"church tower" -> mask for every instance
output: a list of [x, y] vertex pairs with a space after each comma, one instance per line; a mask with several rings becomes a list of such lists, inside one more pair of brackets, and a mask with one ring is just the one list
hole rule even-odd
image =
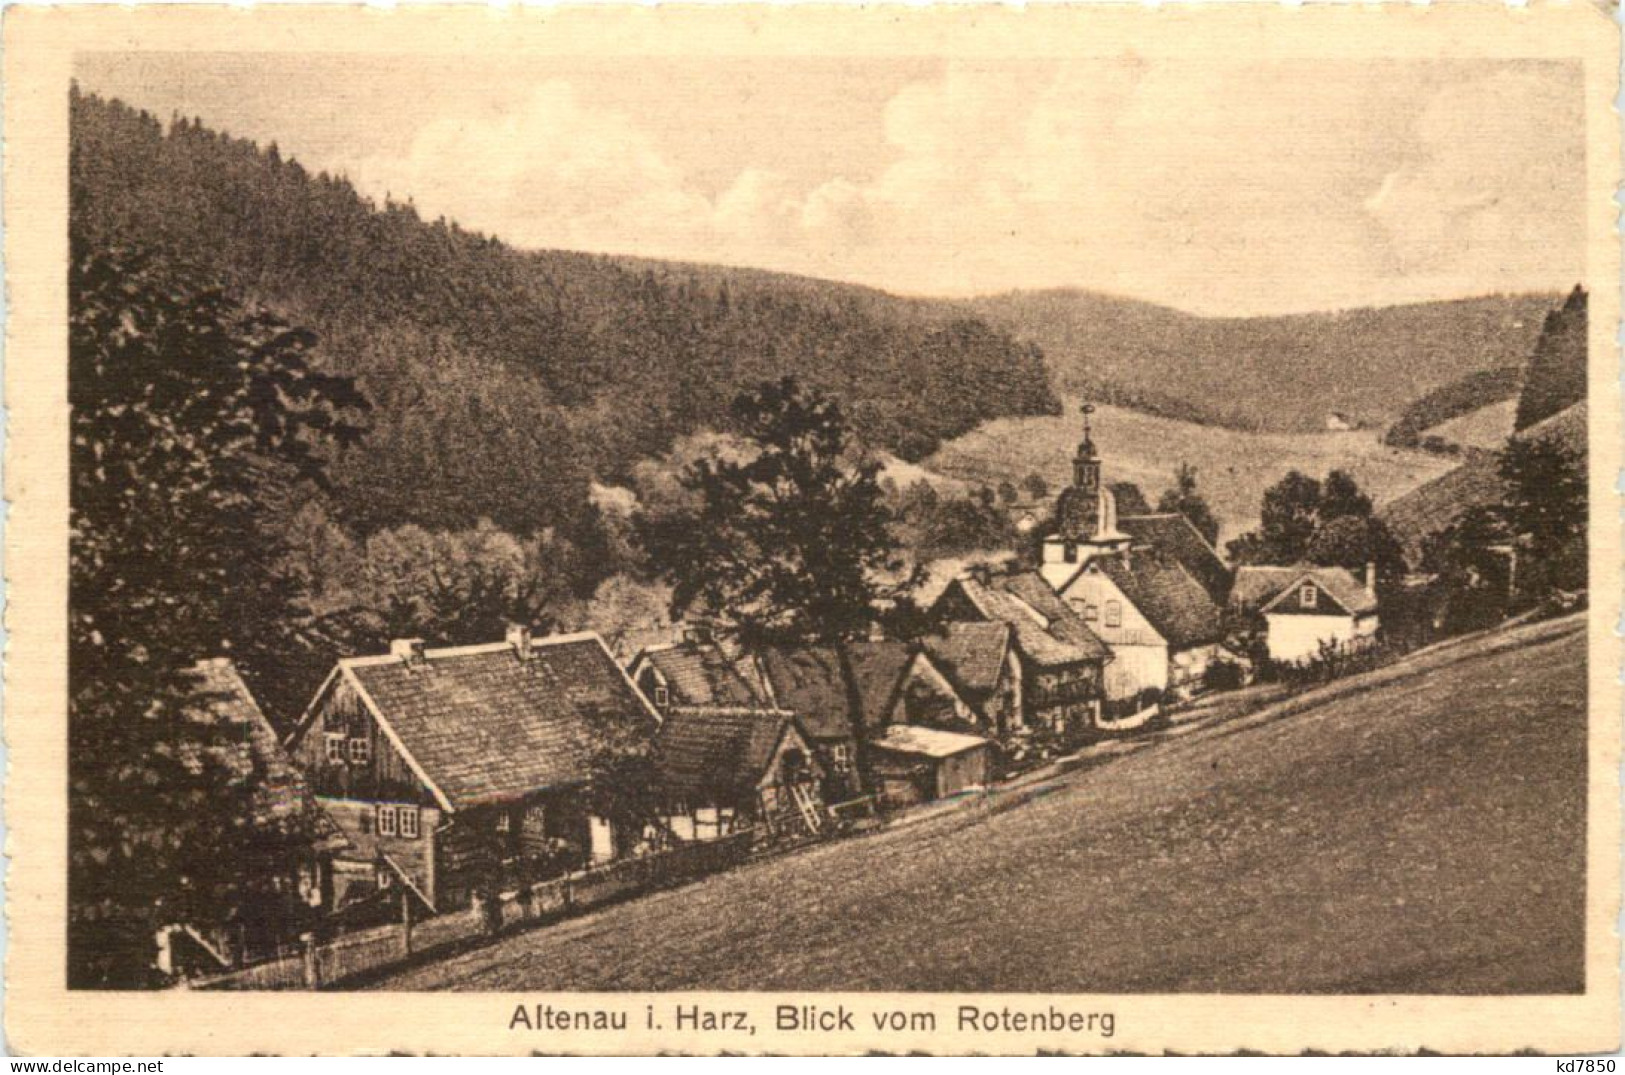
[[1045, 536], [1041, 572], [1052, 585], [1059, 587], [1071, 578], [1081, 565], [1098, 556], [1116, 553], [1128, 544], [1129, 536], [1118, 530], [1115, 496], [1102, 482], [1102, 463], [1092, 438], [1091, 417], [1095, 410], [1093, 404], [1084, 404], [1081, 409], [1084, 419], [1083, 437], [1073, 458], [1073, 483], [1057, 498], [1054, 531]]

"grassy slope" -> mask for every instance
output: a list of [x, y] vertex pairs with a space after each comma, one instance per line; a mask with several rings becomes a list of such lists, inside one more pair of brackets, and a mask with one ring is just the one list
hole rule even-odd
[[1273, 721], [1211, 727], [1058, 780], [1051, 794], [970, 825], [927, 823], [760, 864], [401, 974], [381, 984], [388, 989], [547, 990], [661, 989], [1513, 993], [1577, 991], [1582, 986], [1585, 771], [1584, 620], [1580, 618], [1458, 644], [1377, 674], [1382, 687], [1344, 694]]
[[[1320, 478], [1333, 468], [1349, 470], [1380, 504], [1452, 468], [1457, 461], [1383, 446], [1375, 429], [1342, 433], [1258, 434], [1194, 424], [1103, 406], [1095, 417], [1096, 439], [1103, 456], [1108, 480], [1136, 482], [1152, 502], [1173, 483], [1173, 471], [1180, 461], [1189, 461], [1199, 469], [1199, 486], [1224, 524], [1221, 543], [1254, 525], [1264, 490], [1293, 468]], [[932, 469], [956, 478], [995, 484], [1002, 478], [1018, 479], [1036, 470], [1058, 489], [1070, 481], [1070, 463], [1081, 429], [1076, 399], [1068, 399], [1062, 417], [994, 421], [948, 443], [926, 463]]]
[[1097, 386], [1153, 404], [1172, 405], [1167, 413], [1259, 429], [1303, 431], [1321, 428], [1327, 411], [1341, 411], [1372, 425], [1386, 426], [1412, 401], [1467, 374], [1494, 367], [1522, 365], [1532, 351], [1546, 313], [1562, 301], [1558, 295], [1489, 296], [1472, 299], [1288, 316], [1241, 318], [1200, 317], [1156, 305], [1082, 291], [1016, 292], [967, 302], [977, 314], [1041, 345], [1062, 393], [1092, 392]]
[[1438, 436], [1449, 443], [1492, 451], [1499, 451], [1513, 431], [1517, 402], [1513, 399], [1489, 405], [1439, 424], [1427, 430], [1426, 435]]

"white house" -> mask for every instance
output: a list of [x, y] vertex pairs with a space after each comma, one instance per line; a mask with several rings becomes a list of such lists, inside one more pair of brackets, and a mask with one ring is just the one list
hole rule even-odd
[[1238, 569], [1231, 604], [1263, 613], [1267, 626], [1269, 656], [1275, 661], [1298, 662], [1314, 658], [1326, 642], [1342, 648], [1355, 648], [1371, 643], [1379, 627], [1374, 565], [1368, 565], [1363, 583], [1345, 568], [1299, 565], [1286, 567], [1270, 566], [1248, 566]]
[[1060, 588], [1060, 596], [1108, 646], [1113, 658], [1105, 667], [1104, 694], [1111, 702], [1129, 699], [1148, 689], [1182, 691], [1198, 687], [1210, 664], [1221, 655], [1223, 631], [1220, 610], [1203, 587], [1184, 566], [1171, 557], [1147, 549], [1096, 558], [1076, 571]]

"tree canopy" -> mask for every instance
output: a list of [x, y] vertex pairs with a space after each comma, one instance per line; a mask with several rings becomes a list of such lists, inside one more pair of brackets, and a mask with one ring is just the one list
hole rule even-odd
[[156, 929], [172, 921], [221, 922], [241, 911], [264, 872], [241, 873], [240, 863], [294, 850], [248, 818], [249, 780], [220, 762], [221, 730], [192, 717], [196, 686], [186, 671], [201, 657], [232, 655], [247, 677], [266, 667], [267, 655], [307, 652], [318, 643], [321, 628], [295, 581], [282, 570], [284, 547], [274, 520], [305, 489], [322, 485], [330, 446], [352, 443], [361, 432], [354, 419], [366, 404], [349, 379], [316, 372], [307, 361], [313, 338], [184, 271], [160, 264], [139, 250], [96, 251], [74, 237], [70, 250], [69, 975], [76, 986], [148, 985]]
[[747, 643], [823, 642], [864, 637], [876, 623], [907, 605], [914, 578], [905, 575], [875, 461], [858, 455], [841, 406], [787, 378], [742, 393], [732, 404], [733, 424], [747, 447], [745, 458], [702, 458], [686, 469], [681, 482], [701, 500], [699, 510], [648, 521], [643, 531], [654, 563], [660, 564], [673, 586], [673, 616], [693, 610]]

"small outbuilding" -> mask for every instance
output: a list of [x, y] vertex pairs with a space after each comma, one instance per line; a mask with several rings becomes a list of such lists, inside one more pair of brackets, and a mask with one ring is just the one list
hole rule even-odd
[[942, 798], [988, 785], [992, 771], [992, 742], [980, 737], [919, 726], [891, 725], [867, 745], [871, 754], [870, 769], [882, 801], [894, 806]]

